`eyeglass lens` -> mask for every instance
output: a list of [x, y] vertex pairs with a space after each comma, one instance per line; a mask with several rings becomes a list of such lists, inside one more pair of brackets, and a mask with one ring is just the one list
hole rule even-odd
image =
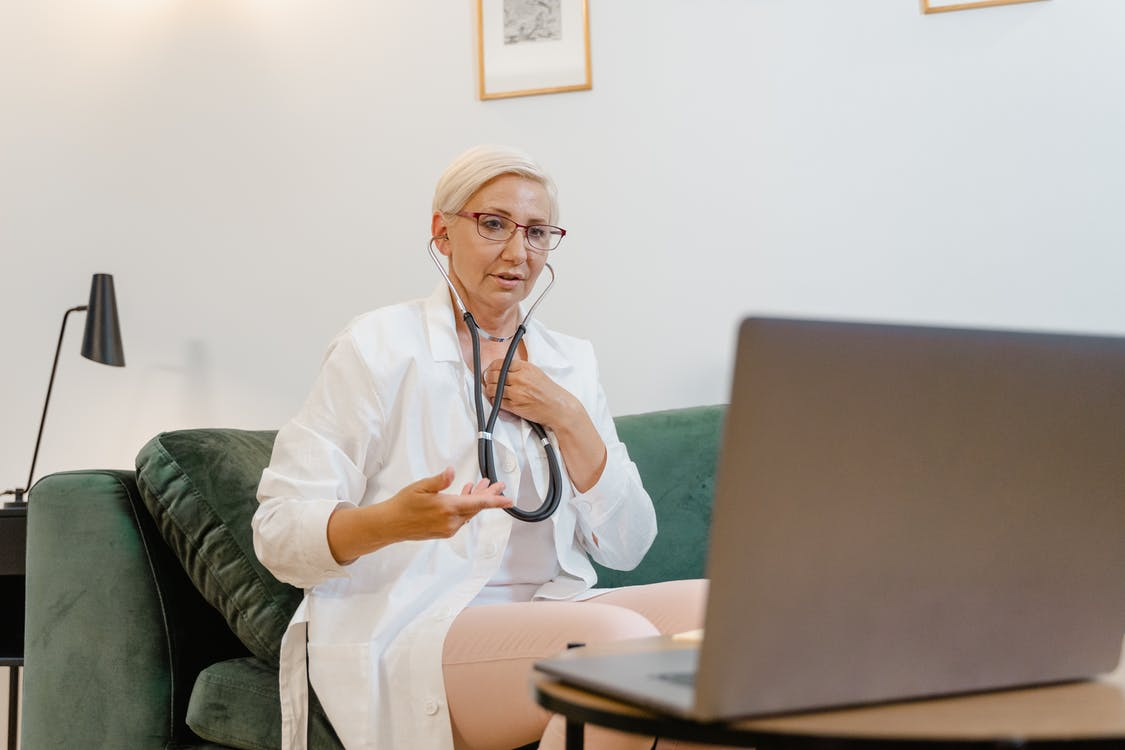
[[[518, 225], [512, 220], [502, 216], [487, 214], [480, 214], [477, 218], [478, 233], [484, 238], [497, 241], [507, 241], [516, 230]], [[531, 247], [540, 250], [547, 251], [555, 249], [561, 241], [564, 232], [559, 228], [549, 225], [532, 225], [525, 228], [525, 234], [527, 242]]]

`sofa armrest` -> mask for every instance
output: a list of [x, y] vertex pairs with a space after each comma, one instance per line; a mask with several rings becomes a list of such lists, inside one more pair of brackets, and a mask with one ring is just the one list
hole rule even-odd
[[24, 748], [118, 747], [133, 750], [206, 747], [187, 727], [184, 718], [192, 686], [199, 671], [212, 662], [247, 654], [215, 610], [204, 602], [160, 537], [137, 492], [133, 472], [98, 470], [53, 474], [38, 482], [30, 496], [28, 523], [27, 590], [23, 728]]

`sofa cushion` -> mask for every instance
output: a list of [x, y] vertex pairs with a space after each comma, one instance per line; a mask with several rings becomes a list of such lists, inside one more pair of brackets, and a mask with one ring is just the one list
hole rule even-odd
[[623, 416], [614, 419], [619, 437], [625, 444], [653, 501], [658, 523], [658, 535], [645, 558], [633, 571], [617, 571], [595, 564], [599, 586], [609, 587], [644, 584], [667, 580], [704, 577], [716, 469], [725, 405], [709, 405]]
[[[216, 663], [200, 672], [196, 680], [187, 711], [187, 723], [196, 734], [205, 739], [243, 750], [281, 750], [281, 717], [277, 668], [256, 658], [249, 657]], [[338, 750], [341, 745], [314, 694], [310, 697], [309, 750]]]
[[270, 459], [276, 431], [248, 431], [229, 429], [198, 429], [163, 433], [150, 440], [136, 457], [137, 483], [144, 502], [164, 538], [203, 597], [222, 614], [232, 631], [253, 655], [276, 667], [279, 662], [280, 639], [302, 596], [300, 590], [276, 580], [257, 559], [252, 546], [251, 518], [257, 507], [256, 491], [262, 472]]

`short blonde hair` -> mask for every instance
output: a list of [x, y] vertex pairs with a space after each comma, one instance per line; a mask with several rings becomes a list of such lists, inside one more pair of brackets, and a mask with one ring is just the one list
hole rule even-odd
[[554, 182], [544, 169], [527, 154], [517, 149], [503, 146], [481, 145], [465, 151], [448, 166], [437, 182], [433, 200], [433, 211], [451, 215], [462, 210], [474, 194], [489, 182], [503, 175], [513, 174], [533, 180], [543, 185], [548, 195], [550, 206], [550, 223], [558, 221], [558, 206], [557, 189]]

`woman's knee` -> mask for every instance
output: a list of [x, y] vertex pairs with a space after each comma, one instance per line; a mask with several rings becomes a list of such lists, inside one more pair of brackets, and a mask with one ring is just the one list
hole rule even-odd
[[609, 591], [593, 599], [591, 603], [603, 603], [630, 609], [639, 613], [656, 626], [661, 633], [667, 634], [702, 628], [708, 592], [708, 581], [703, 579], [669, 581], [626, 587]]
[[596, 643], [659, 635], [659, 629], [642, 614], [624, 607], [596, 601], [537, 602], [467, 608], [456, 619], [444, 643], [443, 660], [446, 665], [479, 663], [499, 660], [526, 659], [532, 661], [552, 655], [572, 643]]
[[659, 629], [639, 612], [612, 604], [589, 601], [577, 603], [569, 608], [568, 619], [575, 635], [572, 641], [585, 643], [608, 642], [659, 635]]

